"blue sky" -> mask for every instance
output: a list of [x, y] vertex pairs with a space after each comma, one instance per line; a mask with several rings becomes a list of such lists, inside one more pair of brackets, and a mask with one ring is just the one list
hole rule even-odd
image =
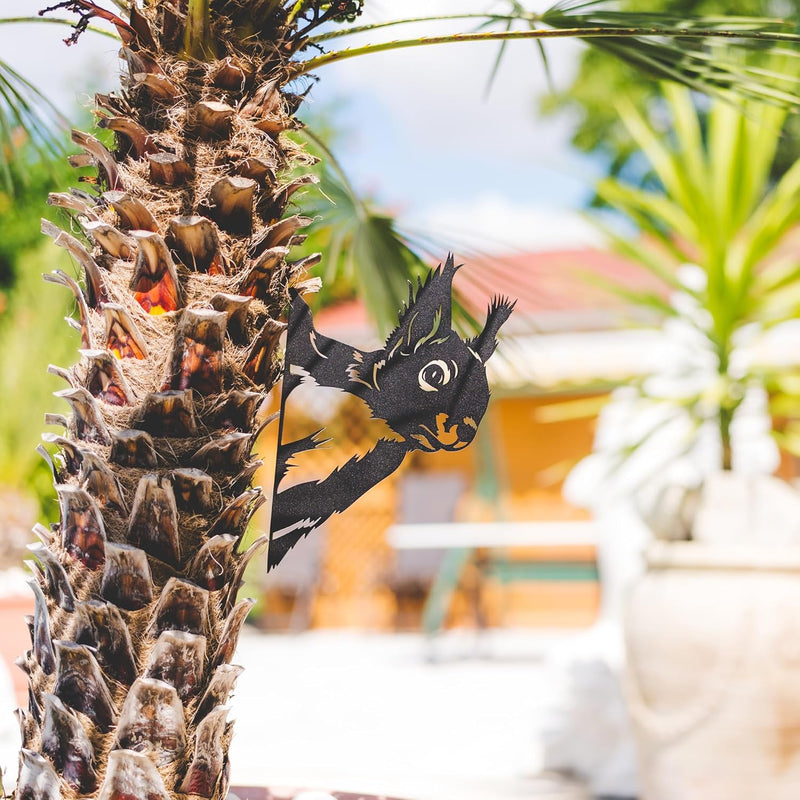
[[[324, 67], [309, 97], [309, 110], [332, 113], [343, 133], [335, 151], [355, 184], [401, 215], [406, 224], [495, 250], [577, 244], [592, 239], [586, 225], [575, 215], [586, 199], [599, 168], [569, 148], [570, 120], [538, 117], [537, 100], [547, 88], [537, 50], [527, 41], [511, 45], [492, 93], [487, 97], [484, 89], [497, 49], [496, 44], [460, 44], [373, 55]], [[117, 47], [112, 40], [87, 33], [77, 47], [64, 48], [57, 26], [0, 26], [0, 54], [69, 108], [80, 102], [87, 105], [90, 90], [114, 87]], [[488, 0], [372, 0], [362, 21], [486, 9]], [[556, 83], [567, 84], [573, 74], [581, 44], [558, 40], [547, 47]], [[436, 33], [456, 29], [455, 23], [415, 24], [366, 37], [361, 41]], [[42, 0], [4, 0], [3, 13], [35, 15]]]
[[[311, 91], [309, 109], [344, 107], [338, 116], [347, 128], [336, 152], [359, 186], [373, 193], [416, 227], [448, 226], [457, 236], [483, 237], [489, 247], [566, 244], [574, 237], [584, 239], [590, 236], [573, 212], [584, 204], [599, 170], [590, 160], [575, 153], [569, 146], [571, 123], [567, 118], [543, 119], [537, 113], [538, 100], [548, 88], [538, 53], [529, 41], [508, 46], [506, 58], [490, 96], [484, 92], [497, 50], [497, 44], [460, 44], [383, 53], [335, 64], [320, 70], [320, 83]], [[479, 11], [491, 4], [485, 0], [386, 0], [367, 6], [366, 20], [451, 13], [456, 10]], [[560, 40], [547, 47], [555, 83], [567, 86], [574, 75], [581, 44]], [[359, 39], [400, 38], [440, 33], [470, 22], [407, 25]]]

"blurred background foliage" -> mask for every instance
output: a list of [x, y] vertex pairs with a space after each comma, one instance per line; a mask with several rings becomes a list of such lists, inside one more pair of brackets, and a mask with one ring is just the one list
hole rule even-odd
[[[598, 48], [585, 48], [575, 80], [565, 90], [544, 96], [539, 109], [546, 114], [568, 113], [573, 123], [572, 144], [579, 150], [600, 158], [609, 175], [622, 177], [631, 182], [645, 184], [653, 177], [647, 163], [642, 157], [637, 144], [618, 114], [617, 105], [621, 98], [666, 126], [669, 120], [668, 113], [660, 96], [658, 84], [650, 75], [627, 64], [613, 55]], [[620, 10], [649, 13], [660, 12], [681, 15], [723, 15], [792, 18], [798, 15], [798, 3], [787, 0], [623, 0], [619, 5]], [[800, 155], [800, 115], [792, 115], [787, 122], [772, 165], [772, 178], [780, 177]], [[593, 205], [605, 205], [597, 194], [593, 200]], [[701, 113], [701, 125], [705, 115]]]
[[[4, 310], [8, 298], [5, 293], [13, 286], [23, 253], [29, 248], [40, 243], [40, 220], [43, 215], [48, 216], [52, 211], [43, 203], [48, 193], [67, 186], [72, 171], [63, 158], [46, 162], [41, 159], [39, 151], [20, 129], [14, 133], [14, 153], [9, 145], [4, 148], [7, 158], [4, 170], [6, 180], [0, 184], [0, 293], [0, 311]], [[62, 146], [66, 148], [67, 138], [64, 134]]]
[[[76, 361], [79, 336], [63, 319], [75, 313], [73, 298], [57, 286], [45, 284], [41, 274], [58, 268], [78, 278], [80, 273], [67, 254], [44, 240], [40, 232], [42, 218], [63, 222], [62, 212], [45, 204], [49, 192], [65, 191], [76, 181], [75, 170], [66, 162], [66, 154], [75, 148], [70, 144], [67, 121], [59, 117], [62, 127], [55, 128], [56, 112], [49, 106], [39, 107], [38, 115], [32, 110], [20, 119], [10, 116], [5, 123], [16, 124], [2, 149], [0, 189], [0, 395], [5, 413], [0, 413], [0, 487], [30, 498], [39, 506], [39, 516], [52, 521], [59, 517], [52, 489], [52, 476], [47, 465], [34, 450], [44, 429], [45, 412], [66, 411], [51, 393], [64, 388], [64, 381], [47, 373], [47, 365], [69, 366]], [[37, 93], [32, 89], [26, 102], [36, 103]], [[90, 124], [85, 114], [77, 114], [83, 124]]]
[[[4, 181], [0, 185], [0, 395], [4, 412], [0, 414], [0, 484], [23, 494], [33, 495], [46, 518], [56, 518], [56, 504], [52, 497], [52, 479], [46, 464], [34, 450], [42, 430], [45, 411], [55, 411], [51, 392], [64, 388], [63, 382], [45, 372], [49, 363], [68, 365], [74, 362], [79, 338], [63, 319], [70, 311], [67, 294], [43, 283], [40, 273], [60, 267], [74, 274], [74, 265], [41, 242], [40, 225], [41, 216], [53, 216], [58, 212], [43, 204], [48, 192], [65, 188], [72, 171], [64, 160], [48, 162], [42, 161], [41, 150], [18, 129], [5, 151]], [[68, 138], [64, 133], [58, 146], [66, 151]]]
[[[75, 362], [80, 341], [79, 335], [63, 319], [72, 311], [67, 293], [42, 281], [41, 274], [58, 267], [72, 274], [74, 266], [48, 246], [39, 246], [23, 252], [17, 260], [19, 268], [14, 286], [3, 291], [5, 307], [0, 317], [0, 394], [6, 413], [0, 414], [0, 484], [35, 497], [46, 519], [56, 519], [58, 515], [52, 488], [52, 476], [44, 461], [34, 450], [44, 427], [44, 414], [50, 411], [63, 411], [51, 392], [66, 388], [63, 381], [46, 372], [48, 363], [66, 367]], [[38, 210], [31, 205], [30, 209], [35, 216]]]

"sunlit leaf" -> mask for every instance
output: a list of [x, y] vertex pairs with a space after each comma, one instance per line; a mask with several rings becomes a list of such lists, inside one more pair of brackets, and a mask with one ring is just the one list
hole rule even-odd
[[[689, 17], [673, 14], [612, 11], [607, 2], [559, 2], [542, 14], [531, 14], [516, 0], [509, 0], [506, 13], [486, 13], [478, 31], [456, 30], [448, 34], [372, 42], [314, 55], [296, 67], [298, 74], [307, 74], [328, 64], [372, 54], [410, 48], [472, 42], [541, 41], [545, 39], [566, 36], [584, 39], [591, 46], [610, 53], [655, 78], [672, 80], [696, 90], [729, 98], [758, 99], [793, 108], [800, 108], [800, 95], [792, 73], [775, 68], [762, 72], [743, 62], [742, 53], [752, 52], [763, 61], [767, 53], [787, 51], [789, 44], [800, 45], [800, 35], [792, 24], [784, 20], [759, 17]], [[371, 25], [370, 30], [419, 20], [403, 19]]]
[[[544, 23], [557, 29], [595, 32], [596, 38], [587, 39], [593, 47], [606, 51], [655, 78], [672, 80], [699, 91], [730, 98], [732, 93], [741, 98], [764, 100], [792, 107], [798, 104], [798, 95], [792, 73], [775, 68], [768, 75], [744, 67], [739, 53], [751, 51], [763, 60], [770, 51], [782, 52], [781, 42], [795, 42], [797, 34], [796, 26], [789, 20], [760, 17], [712, 16], [696, 17], [678, 14], [615, 10], [613, 4], [602, 0], [561, 0], [541, 15]], [[733, 36], [725, 39], [734, 47], [722, 49], [715, 35], [723, 31]], [[647, 35], [648, 31], [659, 31], [657, 35]]]
[[13, 190], [10, 162], [18, 155], [22, 145], [27, 144], [42, 161], [49, 162], [64, 156], [63, 133], [67, 123], [52, 103], [35, 87], [8, 64], [0, 58], [0, 172], [4, 186], [8, 191]]

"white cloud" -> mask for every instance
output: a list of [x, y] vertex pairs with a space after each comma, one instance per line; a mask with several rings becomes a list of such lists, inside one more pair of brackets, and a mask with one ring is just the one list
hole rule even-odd
[[574, 212], [512, 202], [498, 193], [489, 193], [472, 198], [443, 203], [428, 210], [423, 214], [412, 212], [402, 217], [401, 222], [407, 228], [435, 235], [453, 243], [453, 247], [465, 246], [496, 255], [520, 250], [525, 251], [580, 247], [601, 244], [601, 238], [594, 227], [579, 214]]

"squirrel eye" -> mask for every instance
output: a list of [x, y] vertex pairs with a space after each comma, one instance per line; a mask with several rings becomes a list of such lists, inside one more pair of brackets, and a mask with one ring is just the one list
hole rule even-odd
[[440, 388], [446, 385], [451, 380], [451, 372], [449, 366], [443, 360], [435, 360], [426, 364], [419, 372], [418, 379], [420, 387], [423, 391], [432, 392], [436, 392]]

